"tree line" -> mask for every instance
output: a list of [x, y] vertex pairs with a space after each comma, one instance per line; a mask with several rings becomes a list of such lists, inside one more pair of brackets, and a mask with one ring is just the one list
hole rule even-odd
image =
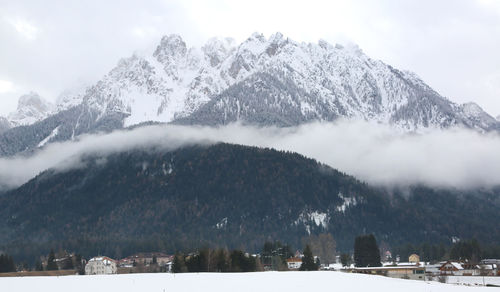
[[7, 254], [0, 254], [0, 273], [10, 272], [14, 272], [16, 271], [16, 267], [13, 258]]
[[[449, 246], [442, 244], [433, 244], [425, 243], [418, 246], [414, 246], [410, 244], [401, 247], [397, 247], [392, 251], [404, 261], [412, 254], [418, 254], [422, 261], [435, 262], [446, 260], [468, 261], [474, 263], [479, 263], [482, 259], [491, 258], [500, 258], [500, 245], [483, 246], [475, 239], [469, 240], [461, 240]], [[356, 267], [372, 267], [381, 266], [381, 253], [375, 237], [372, 233], [368, 235], [360, 235], [355, 238], [354, 249], [354, 263]], [[343, 266], [349, 266], [351, 263], [351, 255], [344, 253], [339, 257]], [[396, 260], [394, 258], [387, 260]]]

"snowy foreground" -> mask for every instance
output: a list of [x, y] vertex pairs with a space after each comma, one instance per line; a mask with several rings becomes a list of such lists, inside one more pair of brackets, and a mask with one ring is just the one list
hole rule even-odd
[[1, 291], [9, 292], [22, 291], [52, 292], [73, 291], [77, 292], [114, 291], [124, 292], [129, 291], [203, 291], [210, 292], [215, 291], [219, 292], [230, 291], [285, 291], [289, 292], [320, 291], [360, 291], [369, 290], [373, 292], [398, 292], [403, 291], [407, 292], [436, 291], [473, 291], [486, 290], [490, 288], [463, 286], [430, 282], [396, 279], [379, 276], [333, 272], [263, 272], [259, 273], [237, 273], [232, 274], [216, 273], [186, 274], [135, 274], [88, 276], [34, 277], [24, 277], [0, 278]]

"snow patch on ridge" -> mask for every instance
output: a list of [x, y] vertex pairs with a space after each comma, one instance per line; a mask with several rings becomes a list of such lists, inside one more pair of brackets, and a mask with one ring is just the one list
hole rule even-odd
[[216, 223], [215, 227], [218, 229], [225, 229], [227, 225], [228, 221], [228, 219], [229, 218], [225, 217], [223, 218], [217, 223]]
[[298, 226], [296, 225], [303, 224], [305, 227], [309, 235], [311, 232], [311, 228], [313, 227], [312, 223], [313, 224], [317, 227], [323, 227], [324, 229], [328, 229], [328, 227], [329, 217], [327, 213], [325, 213], [318, 211], [312, 211], [314, 212], [306, 211], [304, 210], [299, 216], [297, 220], [294, 221], [294, 225]]
[[343, 203], [335, 208], [337, 212], [345, 213], [346, 209], [352, 206], [356, 206], [358, 203], [355, 197], [344, 197], [341, 192], [337, 195], [343, 200]]
[[58, 126], [44, 139], [37, 145], [38, 148], [42, 147], [46, 144], [53, 138], [57, 136], [59, 131], [60, 126]]

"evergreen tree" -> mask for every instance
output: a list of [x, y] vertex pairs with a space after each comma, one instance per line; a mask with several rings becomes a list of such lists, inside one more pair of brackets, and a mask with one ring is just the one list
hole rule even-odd
[[216, 271], [219, 272], [228, 272], [229, 270], [229, 265], [228, 258], [226, 250], [222, 249], [220, 249], [216, 251], [215, 259], [216, 261]]
[[64, 262], [63, 269], [66, 270], [72, 270], [74, 269], [73, 258], [72, 256], [68, 256], [65, 260]]
[[172, 264], [172, 272], [175, 273], [183, 273], [187, 271], [187, 270], [185, 262], [184, 255], [178, 253], [174, 256], [174, 260]]
[[251, 257], [247, 257], [243, 251], [239, 250], [233, 250], [230, 255], [230, 270], [233, 272], [252, 272], [256, 270], [256, 262], [255, 258]]
[[58, 270], [58, 267], [56, 262], [55, 261], [55, 255], [53, 250], [51, 250], [49, 255], [47, 263], [47, 268], [45, 269], [49, 271], [52, 270]]
[[343, 267], [347, 267], [350, 266], [351, 262], [351, 256], [349, 254], [345, 253], [342, 253], [340, 257], [341, 263]]
[[14, 272], [16, 271], [16, 267], [13, 258], [7, 254], [1, 254], [0, 257], [0, 273], [10, 272]]
[[38, 271], [43, 271], [43, 266], [40, 260], [37, 260], [35, 264], [35, 270]]
[[373, 234], [368, 235], [363, 235], [356, 237], [354, 247], [354, 259], [356, 267], [376, 267], [381, 265], [380, 258], [380, 251], [376, 242], [376, 240]]
[[78, 272], [80, 275], [84, 275], [85, 273], [84, 264], [83, 266], [82, 260], [82, 256], [80, 254], [76, 254], [75, 257], [75, 267], [74, 267]]
[[307, 244], [304, 250], [304, 256], [302, 259], [302, 263], [299, 269], [301, 271], [313, 271], [318, 270], [318, 266], [316, 264], [314, 260], [314, 257], [310, 248]]
[[450, 252], [450, 258], [456, 260], [466, 260], [470, 261], [474, 263], [479, 263], [481, 256], [481, 249], [479, 243], [474, 239], [468, 241], [461, 241], [453, 245]]

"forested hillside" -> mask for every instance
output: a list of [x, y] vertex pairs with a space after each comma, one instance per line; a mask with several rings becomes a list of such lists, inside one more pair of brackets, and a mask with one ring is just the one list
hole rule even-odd
[[45, 171], [21, 187], [0, 196], [0, 249], [12, 255], [27, 257], [44, 253], [53, 248], [76, 250], [86, 256], [98, 253], [118, 257], [138, 251], [159, 250], [167, 251], [186, 250], [206, 245], [233, 248], [242, 248], [258, 251], [266, 240], [280, 240], [301, 249], [301, 239], [311, 233], [332, 233], [336, 241], [338, 250], [350, 250], [356, 234], [374, 233], [382, 244], [397, 245], [409, 242], [450, 242], [451, 237], [472, 238], [489, 242], [500, 242], [499, 191], [485, 191], [465, 192], [431, 190], [423, 187], [416, 187], [401, 194], [394, 192], [389, 193], [369, 186], [349, 176], [298, 154], [227, 144], [218, 144], [211, 146], [192, 146], [173, 151], [157, 149], [137, 150], [105, 156], [95, 155], [86, 156], [78, 168]]

